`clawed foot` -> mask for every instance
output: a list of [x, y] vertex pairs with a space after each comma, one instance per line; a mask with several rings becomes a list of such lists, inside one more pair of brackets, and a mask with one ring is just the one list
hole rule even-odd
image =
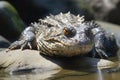
[[26, 40], [19, 40], [21, 41], [16, 41], [11, 44], [8, 48], [7, 52], [11, 50], [17, 49], [21, 49], [22, 50], [28, 48], [28, 49], [32, 49], [32, 45], [31, 42], [30, 42]]
[[94, 53], [94, 57], [96, 54], [101, 58], [108, 58], [108, 56], [105, 51], [99, 48], [95, 48], [95, 49], [97, 53]]

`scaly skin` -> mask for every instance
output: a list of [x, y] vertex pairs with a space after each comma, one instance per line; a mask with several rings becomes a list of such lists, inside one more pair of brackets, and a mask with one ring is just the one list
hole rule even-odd
[[32, 49], [36, 49], [40, 51], [40, 53], [42, 53], [46, 55], [55, 56], [63, 56], [68, 57], [72, 56], [81, 55], [85, 54], [91, 51], [93, 51], [93, 54], [91, 55], [95, 56], [97, 55], [101, 57], [102, 58], [107, 57], [110, 55], [106, 53], [110, 51], [107, 49], [112, 49], [113, 51], [113, 53], [109, 53], [114, 55], [114, 51], [117, 51], [118, 47], [116, 44], [116, 41], [114, 35], [106, 33], [103, 28], [102, 28], [93, 21], [89, 22], [85, 22], [83, 16], [80, 17], [79, 15], [77, 16], [74, 15], [69, 12], [65, 14], [61, 13], [55, 16], [52, 15], [48, 16], [44, 19], [40, 19], [38, 23], [33, 23], [22, 32], [20, 39], [12, 43], [10, 47], [9, 48], [10, 50], [17, 49], [22, 48], [20, 49], [25, 49], [27, 48]]

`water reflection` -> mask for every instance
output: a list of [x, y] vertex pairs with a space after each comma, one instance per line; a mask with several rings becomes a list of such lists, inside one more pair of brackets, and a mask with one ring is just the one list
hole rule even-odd
[[[5, 73], [1, 72], [0, 75], [0, 80], [120, 80], [120, 71], [114, 72], [109, 72], [110, 70], [114, 70], [114, 68], [112, 69], [102, 69], [102, 70], [97, 68], [91, 67], [84, 67], [77, 70], [76, 68], [76, 70], [72, 69], [54, 70], [49, 71], [45, 72], [42, 72], [37, 70], [36, 72], [28, 73], [20, 73], [10, 74], [12, 75]], [[115, 58], [112, 60], [116, 61], [117, 59]], [[118, 55], [120, 60], [120, 54], [119, 54]], [[120, 53], [120, 50], [119, 52], [118, 53]]]
[[49, 71], [44, 73], [45, 72], [39, 73], [33, 73], [35, 72], [31, 73], [28, 73], [24, 74], [26, 73], [22, 74], [17, 74], [19, 73], [10, 75], [8, 74], [4, 74], [4, 76], [1, 72], [0, 79], [1, 80], [45, 80], [53, 76], [53, 74], [55, 74], [59, 72], [59, 70], [51, 70], [53, 71]]
[[32, 72], [34, 73], [20, 74], [13, 74], [15, 75], [3, 74], [1, 72], [0, 76], [0, 80], [119, 80], [120, 78], [120, 72], [115, 72], [109, 73], [109, 71], [108, 73], [109, 69], [105, 69], [103, 70], [99, 69], [96, 71], [92, 69], [90, 69], [90, 72], [88, 68], [87, 70], [89, 71], [79, 71], [75, 70], [77, 71], [71, 70], [67, 70], [63, 69], [65, 70], [54, 70], [43, 73], [36, 73]]
[[101, 69], [98, 69], [98, 80], [103, 80], [103, 77]]

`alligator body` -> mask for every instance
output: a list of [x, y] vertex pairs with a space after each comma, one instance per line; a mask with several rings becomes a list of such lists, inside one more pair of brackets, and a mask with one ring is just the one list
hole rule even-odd
[[[45, 19], [39, 19], [39, 22], [37, 23], [31, 23], [31, 25], [26, 28], [21, 34], [20, 38], [17, 41], [13, 42], [9, 48], [9, 50], [20, 49], [20, 48], [23, 49], [29, 48], [30, 49], [35, 49], [39, 51], [43, 54], [53, 56], [62, 56], [69, 57], [79, 55], [83, 55], [89, 53], [91, 50], [92, 52], [92, 56], [98, 56], [102, 58], [107, 57], [111, 56], [110, 55], [115, 53], [118, 49], [114, 35], [110, 33], [109, 35], [103, 28], [102, 28], [96, 23], [93, 21], [89, 22], [85, 21], [83, 16], [75, 16], [69, 12], [64, 14], [62, 13], [59, 14], [54, 16], [54, 15], [47, 16]], [[112, 49], [112, 53], [108, 51]]]

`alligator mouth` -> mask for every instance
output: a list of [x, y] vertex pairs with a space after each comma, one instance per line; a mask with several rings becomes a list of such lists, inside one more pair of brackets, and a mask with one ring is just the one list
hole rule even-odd
[[[84, 54], [92, 50], [93, 47], [92, 44], [84, 44], [82, 45], [76, 42], [77, 43], [73, 42], [74, 43], [70, 42], [72, 43], [66, 43], [62, 41], [55, 39], [49, 39], [45, 40], [45, 41], [51, 44], [52, 42], [52, 46], [54, 43], [54, 45], [55, 46], [51, 47], [51, 51], [52, 49], [58, 51], [58, 52], [54, 54], [56, 54], [68, 56], [72, 56], [82, 54]], [[56, 49], [55, 47], [56, 45]], [[60, 53], [59, 54], [59, 52], [60, 52]]]
[[56, 42], [60, 43], [62, 42], [56, 39], [52, 38], [53, 39], [48, 39], [44, 41], [54, 43]]
[[45, 40], [46, 42], [55, 43], [59, 43], [63, 45], [64, 46], [70, 47], [83, 48], [92, 48], [90, 47], [94, 45], [89, 43], [87, 44], [81, 44], [76, 42], [66, 43], [62, 41], [52, 38], [50, 39]]
[[53, 38], [51, 39], [45, 40], [45, 41], [53, 43], [59, 43], [65, 46], [70, 46], [68, 47], [73, 46], [74, 46], [76, 45], [72, 43], [71, 45], [69, 42], [69, 44], [59, 40]]

